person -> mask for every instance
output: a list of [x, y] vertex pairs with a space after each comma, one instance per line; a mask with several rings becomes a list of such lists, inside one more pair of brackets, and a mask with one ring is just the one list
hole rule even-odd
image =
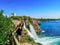
[[22, 40], [21, 39], [22, 31], [23, 24], [21, 23], [23, 22], [19, 23], [19, 25], [17, 25], [17, 27], [13, 34], [13, 36], [15, 32], [17, 35], [16, 36], [18, 41]]

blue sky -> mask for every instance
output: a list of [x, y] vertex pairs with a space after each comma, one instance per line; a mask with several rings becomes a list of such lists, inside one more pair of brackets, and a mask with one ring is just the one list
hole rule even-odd
[[42, 18], [40, 17], [47, 18], [60, 18], [60, 0], [0, 0], [0, 9], [3, 9], [5, 13], [5, 14], [9, 14], [13, 12], [14, 12], [19, 16], [20, 14], [20, 16], [24, 15], [37, 18]]

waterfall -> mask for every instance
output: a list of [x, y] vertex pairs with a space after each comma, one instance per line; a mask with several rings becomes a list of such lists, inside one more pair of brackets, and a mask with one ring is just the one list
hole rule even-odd
[[[55, 45], [55, 42], [60, 41], [60, 36], [59, 38], [53, 37], [43, 37], [39, 38], [36, 33], [31, 23], [30, 26], [29, 24], [30, 30], [27, 29], [25, 25], [25, 22], [24, 24], [24, 28], [27, 32], [29, 36], [30, 34], [30, 37], [32, 37], [36, 43], [41, 43], [43, 45]], [[57, 45], [57, 44], [56, 43], [56, 45]]]
[[[24, 24], [24, 29], [28, 32], [28, 36], [29, 34], [31, 38], [32, 37], [35, 41], [36, 42], [38, 43], [39, 38], [38, 37], [32, 25], [31, 24], [29, 25], [30, 29], [30, 30], [27, 29], [25, 25], [25, 22]], [[40, 42], [39, 41], [39, 43], [40, 43]]]
[[30, 34], [30, 38], [31, 36], [34, 40], [35, 38], [34, 37], [28, 29], [26, 27], [24, 22], [24, 28], [27, 32], [29, 36]]
[[31, 23], [30, 26], [29, 24], [31, 34], [33, 35], [35, 39], [38, 39], [38, 37]]
[[25, 25], [25, 22], [24, 24], [24, 28], [27, 32], [29, 36], [30, 34], [30, 37], [32, 37], [36, 43], [40, 43], [39, 39], [32, 25], [31, 24], [29, 25], [30, 29], [30, 30], [27, 29]]

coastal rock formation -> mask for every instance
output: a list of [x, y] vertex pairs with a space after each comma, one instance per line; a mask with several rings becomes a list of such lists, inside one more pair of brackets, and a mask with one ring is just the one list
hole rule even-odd
[[36, 19], [32, 19], [32, 24], [36, 32], [36, 33], [40, 33], [41, 32], [40, 27], [39, 23], [40, 25], [40, 21], [39, 21]]
[[[23, 29], [22, 34], [21, 38], [22, 36], [22, 38], [20, 42], [21, 43], [23, 43], [21, 45], [25, 44], [36, 45], [42, 45], [40, 44], [35, 43], [35, 41], [30, 37], [25, 29]], [[33, 26], [37, 34], [40, 34], [41, 30], [40, 29], [40, 24], [39, 26], [40, 22], [39, 20], [28, 17], [27, 18], [28, 18], [28, 22], [30, 22]], [[16, 16], [13, 20], [13, 22], [15, 25], [16, 27], [20, 22], [20, 20], [16, 20]], [[24, 20], [25, 17], [26, 19], [26, 17], [23, 16], [21, 19], [21, 20]], [[20, 18], [19, 17], [19, 19], [20, 19]], [[22, 18], [23, 18], [24, 19], [22, 19]]]
[[[33, 18], [31, 18], [27, 16], [21, 16], [19, 17], [16, 18], [16, 17], [13, 18], [12, 16], [13, 20], [13, 23], [17, 26], [18, 25], [20, 21], [21, 20], [23, 20], [28, 19], [28, 22], [32, 23], [33, 26], [37, 34], [41, 34], [39, 33], [43, 31], [40, 29], [40, 20]], [[18, 20], [16, 19], [19, 18], [17, 19], [21, 19], [20, 20]]]

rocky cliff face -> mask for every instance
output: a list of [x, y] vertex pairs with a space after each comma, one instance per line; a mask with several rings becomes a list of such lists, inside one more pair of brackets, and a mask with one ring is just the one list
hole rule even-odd
[[[21, 20], [25, 20], [23, 19], [26, 18], [28, 19], [28, 22], [32, 23], [33, 26], [37, 34], [40, 34], [38, 33], [42, 32], [40, 28], [40, 21], [37, 19], [32, 18], [28, 17], [25, 17], [24, 16], [20, 17]], [[16, 16], [13, 20], [13, 23], [17, 26], [20, 22], [20, 20], [16, 20]]]
[[36, 20], [37, 19], [32, 19], [32, 24], [36, 32], [36, 33], [40, 33], [41, 32], [40, 27], [40, 21]]
[[[21, 38], [22, 36], [22, 38], [20, 42], [21, 43], [26, 43], [27, 41], [28, 44], [35, 45], [42, 45], [40, 44], [36, 44], [32, 38], [30, 37], [25, 29], [23, 29], [22, 34]], [[39, 27], [40, 27], [40, 21], [36, 20], [38, 19], [29, 18], [28, 22], [30, 22], [33, 26], [37, 34], [40, 34], [41, 31]], [[13, 23], [17, 26], [20, 22], [20, 20], [13, 19]], [[24, 20], [23, 18], [22, 20]]]

